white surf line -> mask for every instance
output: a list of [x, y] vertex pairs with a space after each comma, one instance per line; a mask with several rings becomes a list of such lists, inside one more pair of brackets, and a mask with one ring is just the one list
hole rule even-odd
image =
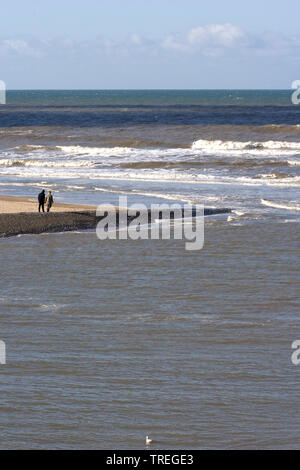
[[286, 204], [278, 203], [270, 201], [263, 199], [261, 199], [261, 203], [264, 205], [271, 207], [288, 210], [299, 211], [300, 211], [300, 205], [294, 206]]

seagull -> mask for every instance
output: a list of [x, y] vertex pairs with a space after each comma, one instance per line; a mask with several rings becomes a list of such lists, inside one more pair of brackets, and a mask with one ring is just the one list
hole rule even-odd
[[150, 438], [147, 436], [146, 437], [146, 445], [150, 445], [152, 443], [152, 439], [148, 439]]

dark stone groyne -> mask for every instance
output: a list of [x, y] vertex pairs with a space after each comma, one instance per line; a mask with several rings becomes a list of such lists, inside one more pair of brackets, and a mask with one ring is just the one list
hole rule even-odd
[[[22, 234], [35, 234], [82, 230], [95, 229], [97, 224], [104, 216], [97, 216], [95, 211], [75, 211], [73, 212], [34, 213], [0, 214], [0, 238], [14, 236]], [[216, 209], [204, 208], [204, 215], [209, 215], [230, 213], [232, 209]], [[137, 217], [135, 216], [127, 216], [128, 223]], [[193, 216], [197, 215], [194, 208], [189, 214]], [[151, 223], [151, 212], [149, 209], [148, 214], [148, 219]], [[117, 222], [118, 220], [118, 211], [117, 213]]]
[[5, 237], [14, 236], [22, 234], [36, 234], [69, 231], [82, 230], [95, 228], [97, 223], [101, 219], [97, 217], [95, 211], [75, 211], [73, 212], [34, 213], [0, 214], [0, 237]]

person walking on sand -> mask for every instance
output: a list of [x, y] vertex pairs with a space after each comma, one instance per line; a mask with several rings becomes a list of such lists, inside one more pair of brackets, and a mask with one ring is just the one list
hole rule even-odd
[[44, 210], [45, 198], [46, 198], [45, 194], [45, 190], [41, 190], [43, 191], [40, 193], [39, 192], [38, 199], [39, 205], [38, 210], [40, 212], [42, 208], [42, 212], [46, 212]]
[[54, 201], [53, 202], [53, 197], [51, 193], [51, 191], [49, 191], [47, 196], [46, 198], [47, 212], [50, 212], [50, 210], [52, 206]]

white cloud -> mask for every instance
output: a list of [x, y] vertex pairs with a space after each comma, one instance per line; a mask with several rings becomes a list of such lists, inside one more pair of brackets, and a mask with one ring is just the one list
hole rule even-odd
[[233, 48], [241, 45], [241, 42], [246, 42], [246, 34], [239, 28], [229, 23], [224, 24], [212, 24], [193, 28], [189, 30], [185, 36], [167, 36], [163, 41], [161, 45], [163, 49], [177, 51], [194, 53], [196, 52], [200, 52], [204, 54], [213, 56], [218, 55], [222, 49]]
[[260, 34], [252, 34], [243, 30], [237, 26], [229, 23], [223, 24], [213, 24], [195, 27], [191, 29], [184, 35], [168, 35], [161, 43], [161, 48], [166, 51], [184, 54], [199, 54], [206, 56], [215, 57], [226, 54], [240, 53], [249, 56], [273, 56], [298, 57], [300, 52], [300, 36], [286, 36], [280, 33], [272, 32], [264, 32]]
[[0, 42], [0, 51], [3, 53], [8, 53], [6, 54], [12, 53], [20, 55], [25, 56], [41, 57], [42, 54], [41, 51], [29, 45], [28, 42], [23, 39], [5, 39], [1, 41]]
[[169, 36], [168, 36], [162, 41], [161, 45], [163, 49], [170, 50], [186, 52], [190, 51], [189, 50], [189, 48], [187, 44], [179, 38], [175, 36], [171, 35]]
[[131, 43], [135, 45], [140, 46], [143, 44], [143, 39], [140, 37], [141, 36], [135, 33], [133, 33], [132, 35], [131, 33], [130, 39]]
[[62, 59], [88, 57], [95, 61], [99, 57], [112, 57], [115, 61], [119, 57], [156, 57], [161, 55], [165, 58], [168, 54], [181, 56], [190, 55], [208, 56], [212, 58], [224, 55], [242, 54], [246, 56], [271, 56], [298, 57], [300, 50], [300, 36], [285, 36], [279, 33], [269, 32], [258, 34], [251, 34], [230, 23], [213, 24], [198, 26], [190, 29], [184, 34], [170, 34], [160, 39], [153, 39], [134, 32], [122, 40], [100, 36], [94, 39], [80, 41], [69, 38], [62, 38], [38, 39], [30, 37], [0, 38], [0, 56], [8, 56], [30, 57], [35, 60], [51, 58], [51, 60]]
[[192, 29], [188, 32], [187, 39], [189, 44], [194, 45], [199, 45], [203, 46], [207, 45], [219, 47], [233, 47], [239, 41], [244, 37], [243, 31], [239, 28], [231, 24], [228, 23], [224, 24], [215, 24], [197, 27]]

